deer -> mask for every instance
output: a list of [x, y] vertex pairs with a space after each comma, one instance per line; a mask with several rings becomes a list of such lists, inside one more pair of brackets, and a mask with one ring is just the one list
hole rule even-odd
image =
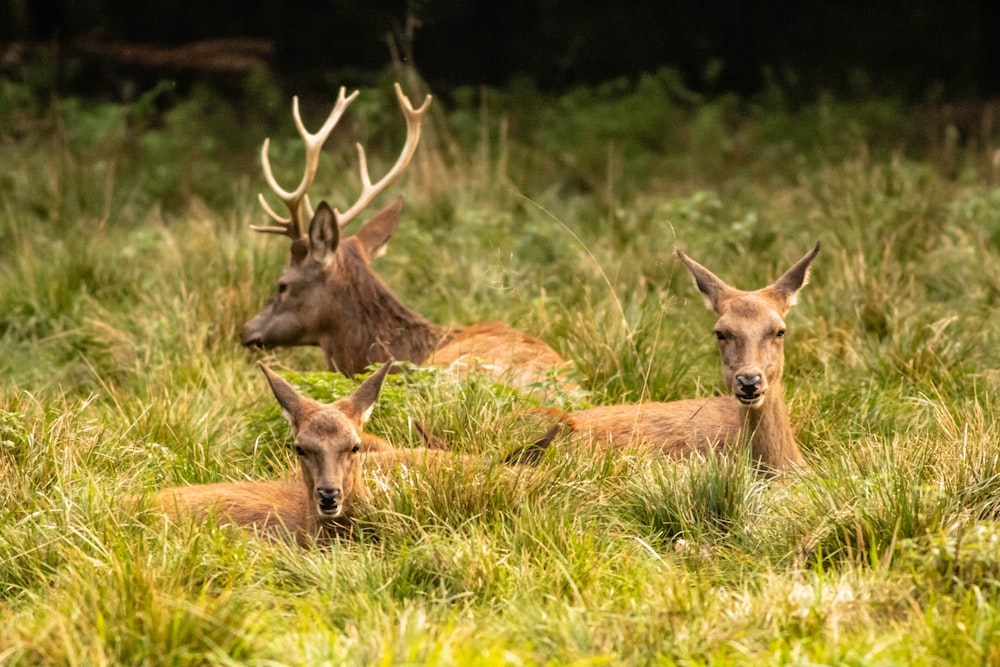
[[389, 450], [387, 443], [377, 438], [365, 440], [362, 433], [391, 364], [386, 364], [363, 382], [353, 394], [326, 405], [301, 394], [286, 380], [259, 361], [261, 368], [285, 418], [293, 429], [300, 472], [298, 476], [278, 480], [226, 482], [168, 488], [156, 494], [152, 505], [173, 519], [183, 516], [203, 518], [215, 513], [227, 523], [253, 528], [269, 536], [290, 535], [302, 545], [335, 527], [347, 512], [356, 489], [362, 460], [367, 455]]
[[[216, 517], [226, 524], [250, 528], [274, 540], [289, 537], [303, 547], [337, 534], [350, 526], [354, 517], [352, 511], [357, 500], [369, 497], [368, 480], [375, 476], [382, 485], [393, 482], [406, 466], [425, 469], [432, 474], [454, 469], [468, 470], [489, 463], [471, 455], [462, 455], [432, 447], [396, 448], [380, 437], [362, 432], [392, 364], [388, 362], [367, 378], [351, 395], [329, 403], [323, 403], [300, 393], [294, 386], [260, 361], [260, 367], [294, 435], [294, 444], [300, 470], [298, 474], [285, 479], [243, 481], [173, 487], [159, 491], [152, 500], [152, 509], [174, 521], [182, 517], [201, 519]], [[549, 429], [542, 439], [555, 437], [557, 429]], [[421, 430], [421, 435], [426, 443], [428, 435]]]
[[422, 118], [431, 104], [430, 94], [416, 110], [397, 82], [395, 91], [406, 122], [407, 137], [400, 155], [383, 179], [372, 183], [363, 146], [357, 143], [361, 196], [343, 213], [323, 201], [313, 210], [307, 192], [315, 178], [321, 148], [358, 92], [346, 96], [343, 86], [329, 118], [315, 134], [308, 132], [302, 122], [297, 97], [293, 98], [293, 119], [306, 147], [306, 164], [303, 176], [294, 190], [285, 190], [275, 180], [268, 155], [269, 138], [262, 144], [261, 159], [266, 183], [288, 209], [287, 217], [275, 213], [261, 192], [257, 199], [276, 224], [250, 227], [256, 232], [286, 235], [291, 239], [291, 261], [278, 278], [276, 292], [268, 303], [241, 328], [240, 341], [244, 347], [320, 346], [330, 370], [353, 376], [375, 363], [382, 363], [391, 358], [420, 365], [444, 367], [462, 378], [473, 372], [495, 375], [515, 388], [532, 389], [556, 375], [566, 391], [578, 391], [578, 385], [566, 377], [570, 365], [546, 343], [499, 320], [459, 327], [436, 324], [403, 304], [372, 270], [371, 261], [385, 252], [386, 245], [398, 227], [403, 204], [401, 196], [377, 214], [351, 236], [343, 236], [341, 231], [400, 176], [412, 159], [420, 139]]
[[[806, 465], [790, 425], [782, 384], [786, 325], [784, 319], [807, 280], [809, 270], [821, 247], [817, 245], [770, 285], [755, 291], [736, 290], [679, 249], [676, 254], [692, 275], [696, 285], [717, 317], [713, 330], [720, 353], [724, 384], [730, 395], [672, 401], [600, 406], [569, 413], [557, 412], [559, 425], [573, 434], [574, 443], [600, 447], [640, 446], [679, 460], [712, 449], [724, 454], [748, 447], [755, 463], [768, 474], [793, 469], [805, 469]], [[510, 461], [536, 462], [551, 443], [551, 437], [511, 454]]]

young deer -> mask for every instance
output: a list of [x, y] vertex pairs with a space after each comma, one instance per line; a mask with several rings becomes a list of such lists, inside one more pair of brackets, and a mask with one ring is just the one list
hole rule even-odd
[[[733, 395], [662, 403], [624, 404], [591, 408], [560, 416], [578, 437], [598, 445], [623, 446], [640, 443], [677, 459], [712, 448], [725, 451], [749, 445], [753, 457], [764, 467], [773, 470], [806, 465], [789, 424], [781, 382], [783, 371], [784, 318], [807, 279], [808, 271], [820, 248], [818, 243], [814, 248], [772, 284], [760, 290], [749, 292], [735, 289], [679, 250], [677, 255], [694, 277], [697, 286], [718, 317], [714, 330], [720, 350], [725, 385]], [[545, 444], [539, 447], [530, 446], [511, 460], [532, 460], [544, 450]]]
[[[341, 239], [341, 229], [359, 213], [406, 168], [419, 142], [421, 117], [430, 104], [430, 95], [416, 111], [397, 83], [396, 90], [409, 132], [401, 155], [386, 176], [372, 185], [363, 148], [358, 144], [362, 195], [344, 214], [322, 202], [313, 213], [306, 193], [314, 178], [322, 145], [357, 92], [346, 98], [343, 89], [329, 118], [316, 135], [305, 131], [295, 97], [292, 115], [307, 148], [305, 175], [293, 192], [284, 191], [275, 180], [268, 160], [268, 140], [261, 151], [266, 181], [290, 211], [287, 218], [277, 215], [260, 195], [262, 206], [279, 225], [252, 228], [259, 232], [283, 234], [291, 238], [291, 261], [279, 277], [276, 295], [242, 328], [241, 343], [248, 347], [318, 345], [324, 352], [329, 368], [352, 376], [371, 364], [393, 359], [450, 368], [462, 376], [473, 370], [490, 372], [517, 387], [526, 388], [547, 378], [553, 369], [567, 370], [568, 364], [545, 343], [500, 321], [452, 328], [432, 323], [419, 314], [407, 308], [373, 272], [369, 263], [382, 253], [398, 225], [403, 203], [400, 197], [352, 236]], [[303, 229], [304, 215], [310, 218], [308, 234]], [[562, 382], [570, 390], [578, 389], [572, 381]]]
[[391, 364], [386, 364], [363, 383], [352, 395], [326, 405], [301, 394], [292, 385], [261, 363], [261, 367], [282, 410], [294, 430], [295, 445], [300, 465], [300, 475], [284, 480], [235, 482], [185, 486], [162, 490], [155, 496], [154, 505], [170, 517], [187, 516], [203, 517], [214, 514], [232, 524], [251, 527], [271, 536], [290, 534], [303, 546], [349, 521], [352, 500], [365, 492], [363, 473], [374, 470], [386, 471], [401, 463], [447, 466], [462, 462], [462, 456], [425, 448], [395, 449], [379, 438], [362, 433]]

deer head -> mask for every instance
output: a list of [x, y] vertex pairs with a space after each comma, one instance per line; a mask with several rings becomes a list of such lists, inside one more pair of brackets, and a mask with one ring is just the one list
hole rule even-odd
[[809, 268], [821, 248], [818, 243], [815, 247], [772, 284], [760, 290], [749, 292], [733, 288], [678, 249], [678, 256], [694, 277], [697, 286], [718, 317], [714, 329], [720, 351], [724, 381], [727, 388], [746, 408], [759, 409], [764, 405], [770, 391], [779, 386], [783, 372], [785, 324], [784, 318], [791, 306], [795, 304], [798, 292], [806, 282]]
[[308, 498], [318, 525], [340, 518], [349, 506], [353, 495], [357, 492], [361, 477], [361, 432], [371, 413], [391, 363], [387, 363], [365, 380], [353, 394], [329, 404], [324, 404], [301, 394], [283, 378], [273, 372], [264, 363], [259, 363], [286, 418], [293, 429], [296, 449]]
[[[301, 120], [297, 97], [293, 101], [293, 114], [296, 126], [306, 145], [306, 164], [303, 177], [295, 189], [287, 191], [275, 181], [268, 157], [269, 140], [265, 140], [261, 157], [265, 178], [271, 188], [288, 209], [287, 218], [275, 213], [260, 194], [261, 205], [277, 224], [269, 226], [251, 226], [255, 231], [285, 235], [291, 239], [291, 261], [279, 278], [275, 295], [241, 330], [241, 342], [244, 346], [259, 347], [302, 345], [319, 345], [325, 349], [330, 367], [349, 373], [358, 372], [374, 360], [352, 340], [366, 324], [350, 318], [360, 308], [370, 308], [369, 295], [358, 293], [385, 290], [368, 267], [371, 258], [378, 255], [397, 227], [402, 206], [401, 198], [378, 214], [354, 236], [341, 240], [340, 231], [363, 210], [403, 172], [412, 159], [420, 139], [421, 120], [431, 101], [429, 94], [421, 107], [415, 109], [396, 83], [396, 92], [407, 124], [407, 138], [400, 156], [386, 175], [375, 184], [371, 182], [364, 147], [357, 145], [362, 191], [357, 201], [342, 213], [323, 202], [313, 211], [307, 192], [314, 180], [322, 146], [357, 93], [346, 96], [343, 87], [329, 118], [315, 135], [307, 131]], [[333, 360], [333, 350], [350, 349], [349, 359]], [[308, 234], [304, 230], [304, 220], [309, 220]]]
[[[308, 236], [293, 243], [291, 263], [280, 274], [274, 296], [241, 330], [241, 343], [248, 347], [266, 347], [304, 345], [319, 345], [333, 358], [342, 349], [356, 349], [350, 338], [365, 336], [368, 325], [358, 311], [364, 304], [379, 300], [380, 292], [387, 290], [370, 269], [370, 259], [380, 253], [397, 228], [403, 202], [401, 197], [370, 220], [356, 235], [341, 240], [335, 211], [322, 201], [310, 223]], [[358, 372], [374, 360], [366, 354], [359, 354], [357, 359], [341, 359], [339, 364], [331, 364], [347, 374]]]

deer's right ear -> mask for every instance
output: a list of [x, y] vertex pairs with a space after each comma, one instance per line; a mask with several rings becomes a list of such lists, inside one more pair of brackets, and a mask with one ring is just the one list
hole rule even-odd
[[309, 228], [309, 237], [310, 255], [314, 261], [325, 265], [339, 246], [339, 228], [334, 212], [326, 202], [322, 201], [317, 208]]
[[358, 231], [356, 236], [369, 258], [374, 258], [382, 255], [385, 251], [385, 245], [395, 232], [398, 226], [403, 204], [403, 197], [399, 196], [395, 202], [381, 211]]
[[298, 419], [302, 410], [303, 398], [293, 386], [282, 377], [272, 371], [262, 362], [257, 363], [265, 375], [277, 401], [281, 407], [283, 416], [289, 421], [293, 428], [298, 428]]
[[722, 294], [733, 289], [709, 270], [692, 259], [678, 248], [677, 253], [678, 257], [685, 265], [693, 277], [699, 290], [704, 296], [709, 307], [717, 311]]

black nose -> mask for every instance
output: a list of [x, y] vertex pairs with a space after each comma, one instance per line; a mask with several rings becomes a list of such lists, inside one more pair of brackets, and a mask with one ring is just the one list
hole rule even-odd
[[736, 378], [736, 392], [741, 395], [749, 397], [755, 396], [759, 393], [761, 385], [761, 375], [755, 375], [750, 376], [744, 375], [738, 375]]
[[240, 341], [242, 346], [250, 348], [260, 349], [264, 348], [262, 340], [257, 334], [241, 332]]
[[326, 510], [334, 510], [341, 495], [341, 490], [327, 487], [317, 488], [317, 492], [319, 499], [319, 504], [321, 509]]

